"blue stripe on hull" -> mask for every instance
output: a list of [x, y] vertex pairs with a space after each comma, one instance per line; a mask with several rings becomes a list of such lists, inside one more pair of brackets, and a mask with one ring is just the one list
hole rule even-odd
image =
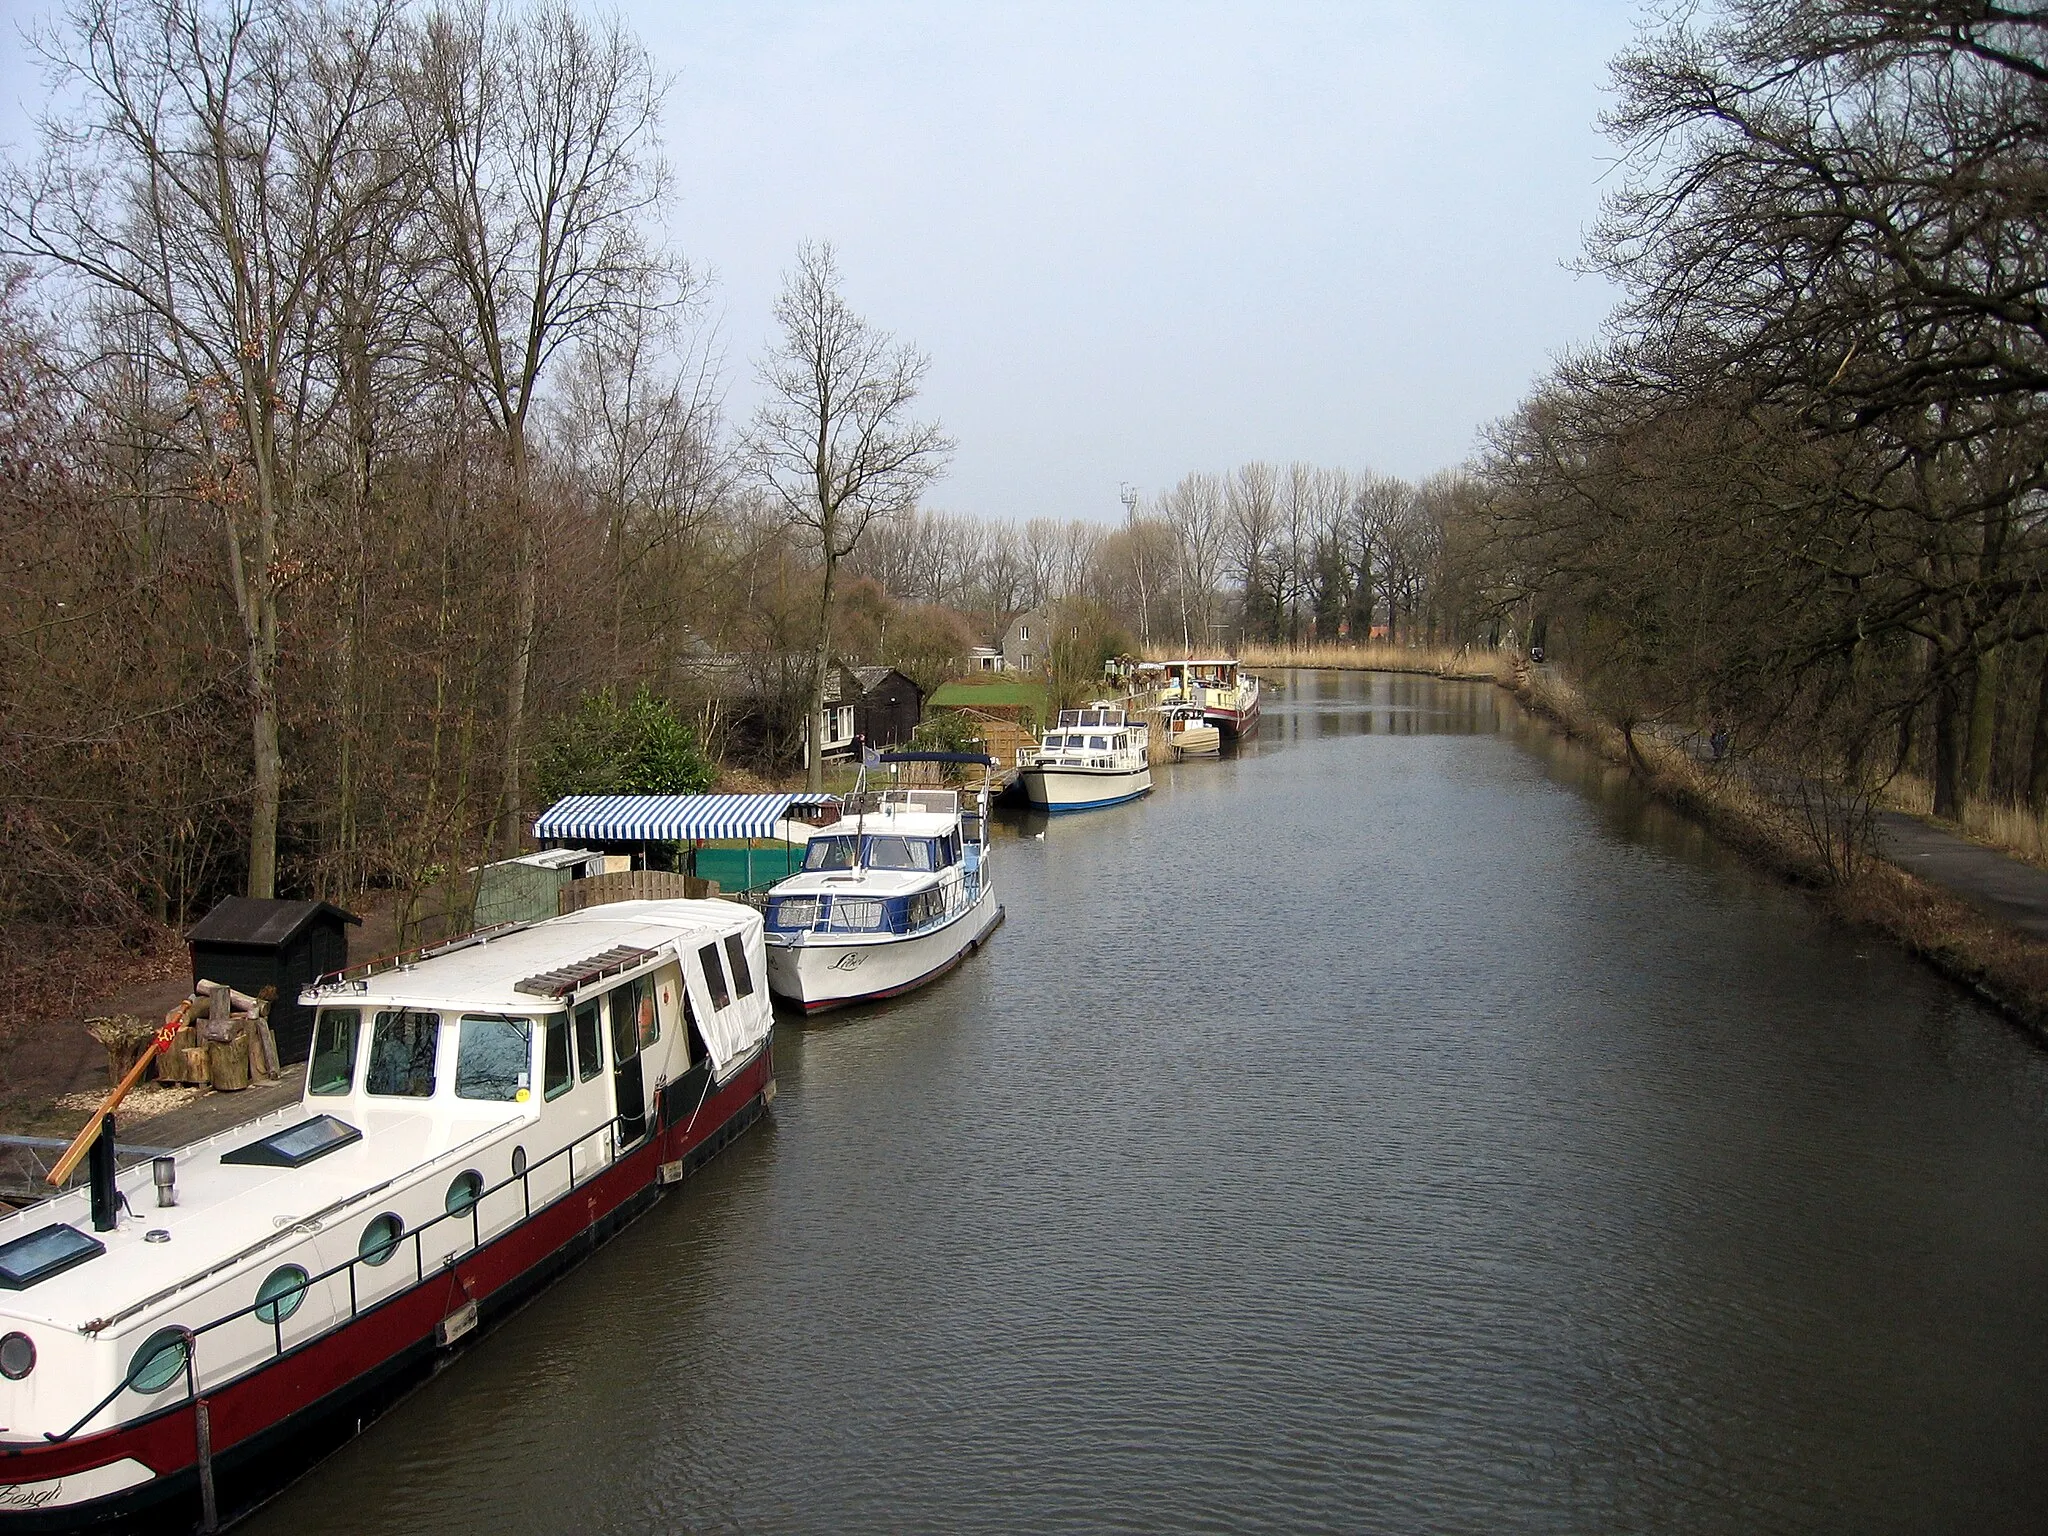
[[1103, 808], [1124, 803], [1139, 798], [1151, 792], [1150, 786], [1130, 793], [1105, 799], [1083, 802], [1068, 802], [1057, 805], [1033, 806], [1052, 814]]

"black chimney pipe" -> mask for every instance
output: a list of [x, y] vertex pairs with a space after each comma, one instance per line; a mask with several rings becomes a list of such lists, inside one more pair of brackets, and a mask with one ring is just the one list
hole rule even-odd
[[115, 1230], [118, 1193], [116, 1186], [115, 1123], [112, 1114], [102, 1118], [100, 1132], [91, 1145], [88, 1156], [92, 1221], [95, 1232], [105, 1232]]

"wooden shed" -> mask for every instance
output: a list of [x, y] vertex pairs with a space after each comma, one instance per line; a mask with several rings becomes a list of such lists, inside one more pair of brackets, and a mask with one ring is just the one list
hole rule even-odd
[[269, 1017], [283, 1063], [305, 1060], [309, 1050], [313, 1014], [298, 1003], [300, 989], [323, 973], [344, 968], [348, 962], [347, 924], [361, 925], [358, 917], [322, 901], [292, 901], [227, 897], [187, 933], [194, 982], [208, 978], [253, 995], [268, 985], [277, 992]]

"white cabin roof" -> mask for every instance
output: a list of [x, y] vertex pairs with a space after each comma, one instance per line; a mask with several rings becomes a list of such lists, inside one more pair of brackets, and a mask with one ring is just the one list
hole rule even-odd
[[565, 1000], [516, 990], [520, 980], [569, 967], [620, 946], [652, 950], [671, 944], [691, 947], [760, 923], [759, 915], [746, 906], [724, 901], [669, 900], [610, 903], [478, 940], [365, 978], [309, 987], [300, 996], [306, 1005], [451, 1008], [530, 1013], [559, 1010]]

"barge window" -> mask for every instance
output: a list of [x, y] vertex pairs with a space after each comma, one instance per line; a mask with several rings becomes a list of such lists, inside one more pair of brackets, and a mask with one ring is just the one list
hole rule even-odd
[[483, 1188], [482, 1174], [477, 1170], [469, 1169], [457, 1175], [451, 1182], [444, 1200], [444, 1210], [451, 1216], [466, 1212], [478, 1202]]
[[137, 1350], [131, 1360], [127, 1384], [139, 1393], [158, 1393], [180, 1378], [185, 1370], [188, 1347], [184, 1331], [176, 1327], [167, 1327], [152, 1334]]
[[439, 1025], [439, 1015], [429, 1012], [403, 1010], [378, 1012], [373, 1029], [365, 1087], [371, 1095], [402, 1097], [431, 1097], [434, 1091]]
[[640, 1030], [637, 1015], [637, 1002], [641, 987], [636, 980], [625, 983], [608, 993], [613, 1064], [615, 1068], [636, 1057], [640, 1050]]
[[812, 838], [807, 844], [803, 868], [807, 871], [828, 871], [852, 869], [856, 866], [857, 839], [850, 836], [835, 836], [824, 838]]
[[544, 1021], [544, 1097], [550, 1101], [566, 1092], [573, 1086], [574, 1076], [572, 1068], [568, 1015], [558, 1013], [548, 1015]]
[[722, 1010], [730, 1005], [731, 999], [717, 944], [709, 944], [700, 948], [699, 955], [706, 983], [715, 1007]]
[[461, 1020], [454, 1094], [461, 1099], [498, 1102], [525, 1101], [529, 1095], [531, 1058], [531, 1019], [516, 1016], [466, 1015]]
[[275, 1270], [264, 1280], [257, 1293], [255, 1314], [260, 1321], [273, 1326], [291, 1317], [301, 1307], [308, 1285], [308, 1272], [297, 1265], [285, 1265]]
[[321, 1096], [347, 1094], [352, 1087], [361, 1011], [354, 1009], [321, 1009], [317, 1015], [311, 1061], [308, 1070], [308, 1093]]
[[405, 1230], [404, 1220], [396, 1212], [385, 1212], [372, 1219], [366, 1226], [359, 1243], [359, 1259], [367, 1265], [378, 1266], [388, 1261], [395, 1251]]
[[723, 941], [734, 988], [739, 997], [752, 996], [754, 986], [742, 936], [737, 934], [728, 934]]
[[580, 1004], [575, 1011], [575, 1047], [582, 1081], [588, 1081], [599, 1075], [603, 1068], [601, 1038], [600, 1003], [594, 999]]

